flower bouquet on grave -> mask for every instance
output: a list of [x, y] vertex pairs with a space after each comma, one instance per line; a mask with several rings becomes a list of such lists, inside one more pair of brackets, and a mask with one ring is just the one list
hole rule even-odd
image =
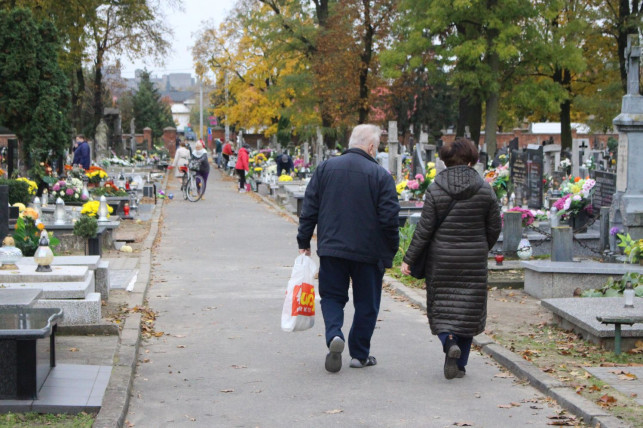
[[[25, 208], [16, 221], [15, 230], [13, 237], [15, 242], [15, 246], [21, 250], [24, 256], [28, 257], [33, 256], [38, 247], [40, 238], [41, 231], [44, 229], [44, 224], [39, 220], [37, 211], [32, 208]], [[54, 233], [48, 232], [50, 241], [50, 245], [52, 248], [59, 245], [60, 241], [52, 235]]]
[[100, 182], [108, 177], [108, 175], [105, 171], [105, 170], [99, 167], [95, 166], [91, 166], [87, 171], [85, 175], [89, 178], [89, 183], [94, 184], [99, 184]]
[[86, 197], [82, 195], [83, 183], [80, 179], [74, 178], [68, 178], [65, 180], [61, 180], [55, 183], [51, 188], [51, 195], [54, 199], [54, 201], [59, 197], [66, 203], [78, 203], [86, 201]]
[[585, 179], [578, 177], [568, 177], [561, 185], [561, 191], [563, 195], [552, 205], [557, 208], [559, 216], [563, 219], [569, 219], [570, 217], [579, 216], [583, 214], [590, 216], [592, 215], [592, 210], [591, 199], [595, 189], [595, 180], [589, 178]]
[[284, 172], [278, 179], [279, 182], [289, 182], [293, 181], [293, 178], [289, 175]]
[[24, 177], [20, 177], [16, 179], [18, 181], [22, 181], [28, 184], [29, 188], [28, 189], [30, 195], [35, 195], [37, 191], [38, 187], [37, 183], [34, 181]]
[[[517, 212], [521, 213], [522, 225], [523, 229], [533, 224], [535, 217], [531, 210], [518, 207], [514, 207], [507, 211], [508, 212]], [[502, 213], [502, 218], [504, 221], [504, 213]]]
[[507, 193], [510, 179], [509, 167], [505, 164], [485, 171], [484, 180], [490, 184], [496, 195], [498, 201], [502, 201]]
[[[83, 204], [81, 211], [81, 215], [92, 217], [97, 217], [100, 205], [100, 201], [90, 201]], [[108, 212], [107, 216], [108, 218], [112, 212], [113, 214], [113, 208], [109, 205], [107, 205]]]

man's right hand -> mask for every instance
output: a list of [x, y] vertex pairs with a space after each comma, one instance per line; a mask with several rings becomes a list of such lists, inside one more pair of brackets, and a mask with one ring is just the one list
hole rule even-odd
[[307, 256], [311, 256], [311, 249], [309, 248], [307, 249], [299, 249], [299, 254], [305, 254]]

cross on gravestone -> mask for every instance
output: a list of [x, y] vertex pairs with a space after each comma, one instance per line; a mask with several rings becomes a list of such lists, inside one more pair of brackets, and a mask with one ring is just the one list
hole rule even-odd
[[579, 166], [583, 164], [584, 163], [584, 159], [585, 149], [589, 148], [589, 147], [584, 140], [582, 140], [579, 146]]
[[627, 60], [627, 95], [639, 95], [639, 65], [641, 50], [640, 46], [634, 46], [634, 44], [638, 42], [638, 36], [630, 33], [627, 40], [627, 46], [625, 50], [625, 56]]

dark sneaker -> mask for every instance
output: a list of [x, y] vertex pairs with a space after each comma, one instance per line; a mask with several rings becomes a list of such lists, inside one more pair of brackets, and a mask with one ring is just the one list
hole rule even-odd
[[458, 368], [458, 374], [457, 372], [456, 378], [463, 378], [466, 374], [466, 369], [464, 368]]
[[458, 374], [459, 370], [457, 365], [457, 361], [461, 355], [461, 350], [457, 344], [457, 341], [450, 335], [445, 342], [444, 348], [445, 354], [444, 373], [445, 379], [451, 379], [455, 378]]
[[333, 373], [340, 371], [342, 364], [342, 358], [341, 353], [343, 352], [345, 343], [343, 339], [339, 336], [335, 336], [331, 341], [329, 348], [329, 352], [326, 357], [325, 366], [326, 370]]
[[362, 368], [370, 366], [373, 366], [377, 364], [377, 359], [373, 356], [369, 356], [368, 358], [364, 360], [360, 360], [356, 358], [353, 358], [350, 363], [350, 367], [353, 368]]

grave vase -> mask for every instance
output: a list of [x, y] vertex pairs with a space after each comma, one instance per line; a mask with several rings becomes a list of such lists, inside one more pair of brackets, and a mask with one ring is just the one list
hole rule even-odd
[[587, 231], [587, 227], [592, 217], [588, 214], [586, 210], [583, 209], [576, 214], [569, 215], [569, 224], [572, 229], [575, 233], [584, 233]]

